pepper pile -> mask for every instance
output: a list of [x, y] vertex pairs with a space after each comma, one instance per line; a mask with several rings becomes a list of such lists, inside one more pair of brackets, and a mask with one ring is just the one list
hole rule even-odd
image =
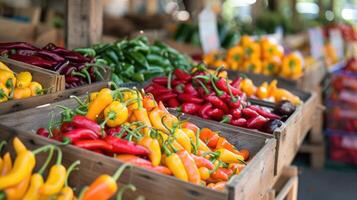
[[119, 160], [163, 174], [172, 175], [182, 180], [220, 190], [224, 190], [224, 186], [231, 176], [240, 173], [249, 157], [249, 152], [245, 150], [238, 150], [224, 138], [217, 133], [207, 128], [200, 129], [195, 125], [187, 121], [182, 121], [168, 112], [162, 103], [157, 104], [152, 96], [134, 89], [122, 88], [111, 89], [105, 88], [98, 92], [90, 93], [87, 102], [77, 98], [79, 106], [73, 109], [60, 106], [63, 110], [61, 119], [57, 122], [50, 121], [48, 129], [42, 128], [37, 130], [37, 134], [61, 141], [66, 144], [70, 143], [78, 147], [114, 157]]
[[295, 105], [297, 105], [301, 104], [301, 101], [299, 97], [293, 94], [287, 90], [286, 89], [278, 88], [277, 85], [277, 80], [274, 80], [269, 83], [268, 82], [264, 82], [258, 87], [256, 87], [251, 79], [247, 78], [243, 78], [243, 79], [240, 84], [240, 89], [249, 97], [256, 98], [273, 102], [280, 102], [284, 100], [288, 100], [289, 101]]
[[5, 102], [12, 99], [21, 99], [28, 98], [28, 97], [41, 95], [45, 92], [41, 84], [35, 81], [32, 81], [32, 77], [31, 73], [26, 71], [15, 74], [11, 69], [7, 67], [4, 63], [0, 62], [0, 103]]
[[93, 54], [88, 53], [87, 58], [79, 53], [62, 48], [50, 43], [42, 48], [38, 48], [30, 44], [23, 42], [13, 42], [11, 43], [0, 43], [0, 55], [8, 57], [12, 59], [57, 72], [62, 75], [65, 75], [66, 84], [66, 88], [73, 88], [94, 82], [98, 80], [103, 80], [103, 74], [106, 70], [104, 66], [103, 60], [95, 59]]
[[212, 52], [204, 56], [204, 62], [210, 66], [219, 67], [225, 67], [234, 70], [238, 70], [246, 72], [269, 75], [278, 75], [285, 78], [294, 79], [300, 78], [303, 74], [303, 60], [299, 54], [294, 52], [284, 55], [284, 50], [282, 46], [275, 44], [265, 37], [262, 38], [258, 41], [254, 41], [251, 37], [244, 35], [235, 47], [228, 49], [227, 52]]
[[[16, 137], [13, 139], [13, 147], [17, 156], [13, 164], [9, 151], [7, 152], [0, 159], [0, 199], [16, 200], [18, 199], [29, 200], [46, 199], [69, 200], [76, 199], [73, 189], [68, 185], [68, 180], [72, 171], [77, 170], [77, 166], [81, 163], [77, 161], [67, 168], [61, 164], [62, 160], [62, 152], [57, 146], [51, 145], [47, 145], [39, 148], [33, 151], [28, 150], [24, 144]], [[130, 166], [128, 165], [122, 165], [112, 177], [108, 175], [102, 175], [95, 180], [90, 186], [83, 189], [80, 195], [79, 199], [86, 200], [106, 200], [113, 196], [117, 192], [118, 188], [116, 181], [124, 170]], [[48, 152], [48, 156], [42, 167], [37, 172], [33, 173], [36, 163], [36, 155], [43, 152]], [[54, 149], [58, 152], [56, 162], [49, 170], [46, 181], [42, 175], [52, 160]], [[127, 189], [136, 190], [133, 185], [129, 184], [122, 187], [118, 193], [117, 199], [122, 199], [123, 192]], [[0, 151], [6, 143], [5, 141], [0, 143]]]
[[[173, 74], [171, 74], [167, 77], [158, 77], [153, 79], [151, 84], [145, 87], [145, 91], [154, 95], [157, 101], [161, 101], [166, 105], [172, 108], [176, 108], [180, 111], [189, 114], [196, 115], [205, 119], [210, 119], [233, 125], [252, 129], [267, 130], [267, 126], [274, 124], [275, 128], [283, 123], [279, 120], [282, 117], [274, 114], [270, 110], [254, 105], [249, 105], [246, 99], [246, 94], [239, 89], [241, 84], [241, 77], [231, 82], [226, 78], [219, 77], [220, 68], [215, 75], [210, 73], [202, 63], [193, 68], [191, 74], [180, 69], [176, 69]], [[270, 126], [268, 130], [274, 130]]]
[[189, 58], [166, 45], [158, 41], [151, 45], [149, 43], [147, 37], [142, 36], [129, 40], [125, 40], [110, 44], [99, 44], [95, 45], [91, 48], [86, 48], [76, 49], [74, 50], [85, 55], [95, 55], [97, 59], [105, 60], [107, 65], [112, 69], [112, 81], [119, 85], [125, 82], [143, 82], [157, 76], [161, 76], [167, 74], [177, 68], [186, 69], [190, 69], [192, 65]]

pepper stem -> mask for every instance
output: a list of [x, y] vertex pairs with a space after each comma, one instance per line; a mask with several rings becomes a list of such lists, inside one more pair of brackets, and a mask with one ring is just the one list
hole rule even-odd
[[3, 148], [7, 143], [5, 140], [3, 141], [1, 141], [0, 146], [0, 152], [1, 152]]
[[232, 92], [230, 84], [229, 85], [228, 80], [226, 77], [225, 81], [226, 79], [226, 84], [229, 94], [231, 98], [232, 103], [233, 102], [237, 102], [238, 100], [238, 98], [234, 97], [233, 93]]
[[171, 84], [172, 77], [172, 73], [171, 71], [168, 75], [168, 80], [167, 87], [168, 89], [172, 89]]
[[72, 171], [77, 170], [79, 169], [77, 168], [76, 168], [80, 163], [80, 161], [78, 160], [74, 162], [69, 166], [69, 167], [66, 174], [65, 185], [66, 188], [68, 185], [68, 179]]
[[78, 200], [82, 200], [84, 195], [88, 189], [90, 187], [87, 186], [83, 188], [80, 193], [78, 197]]
[[125, 191], [129, 189], [130, 190], [134, 192], [135, 190], [136, 192], [136, 187], [132, 184], [128, 184], [123, 186], [122, 186], [120, 190], [118, 191], [117, 195], [116, 200], [121, 200], [123, 199], [123, 195]]
[[132, 169], [133, 166], [132, 165], [128, 163], [124, 163], [121, 167], [120, 165], [120, 169], [119, 167], [118, 169], [114, 174], [112, 177], [114, 181], [117, 181], [121, 175], [124, 171], [124, 170], [128, 168]]
[[115, 90], [118, 89], [120, 88], [118, 86], [115, 82], [111, 81], [109, 83], [108, 81], [108, 85], [111, 89], [112, 86]]
[[210, 95], [208, 94], [210, 93], [208, 89], [202, 82], [203, 81], [197, 80], [196, 80], [200, 85], [203, 89], [205, 91], [206, 95]]
[[42, 174], [49, 164], [53, 156], [54, 149], [51, 145], [51, 148], [49, 149], [49, 153], [45, 162], [42, 166], [38, 172], [38, 174], [42, 175]]
[[225, 93], [223, 91], [219, 90], [215, 84], [214, 79], [213, 77], [215, 76], [211, 75], [211, 82], [214, 89], [217, 95], [217, 96], [221, 96]]
[[87, 105], [78, 97], [74, 95], [70, 95], [70, 98], [72, 98], [76, 100], [79, 105], [80, 103], [80, 106], [85, 107], [87, 107]]

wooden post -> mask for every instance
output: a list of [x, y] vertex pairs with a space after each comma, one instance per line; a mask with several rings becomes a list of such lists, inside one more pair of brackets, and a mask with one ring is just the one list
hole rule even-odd
[[78, 47], [86, 47], [101, 41], [103, 25], [103, 9], [102, 0], [66, 0], [66, 47], [70, 49]]

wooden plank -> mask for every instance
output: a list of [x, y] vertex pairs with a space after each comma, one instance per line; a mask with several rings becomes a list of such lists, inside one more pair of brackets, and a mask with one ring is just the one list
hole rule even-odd
[[103, 6], [101, 0], [66, 0], [66, 37], [65, 39], [67, 48], [72, 49], [78, 47], [87, 47], [93, 44], [101, 41], [103, 25]]
[[[236, 190], [233, 195], [242, 195], [248, 197], [256, 197], [266, 193], [267, 186], [261, 186], [256, 184], [268, 183], [272, 182], [274, 165], [275, 146], [276, 140], [270, 137], [266, 137], [246, 131], [211, 123], [207, 121], [196, 118], [190, 120], [200, 127], [208, 127], [214, 130], [219, 130], [223, 136], [238, 148], [246, 148], [252, 153], [252, 158], [248, 163], [244, 170], [240, 174], [235, 176], [229, 184], [229, 192]], [[126, 183], [130, 182], [137, 186], [138, 190], [137, 194], [143, 195], [148, 199], [216, 199], [221, 200], [228, 198], [228, 192], [219, 192], [203, 187], [184, 182], [175, 178], [158, 174], [139, 168], [134, 168], [130, 173], [126, 172], [119, 182]], [[72, 99], [41, 107], [26, 110], [6, 115], [0, 117], [0, 128], [2, 132], [0, 139], [9, 139], [14, 136], [19, 136], [32, 149], [39, 146], [50, 143], [58, 144], [56, 141], [36, 135], [34, 132], [40, 127], [47, 126], [49, 115], [52, 111], [61, 110], [55, 105], [64, 105], [70, 107], [74, 107], [77, 103]], [[72, 180], [75, 187], [80, 188], [89, 183], [97, 176], [103, 173], [113, 173], [122, 163], [112, 158], [69, 145], [61, 147], [63, 151], [66, 165], [76, 160], [81, 160], [81, 171]], [[259, 178], [249, 184], [249, 179], [259, 174]], [[59, 118], [59, 112], [54, 112], [54, 118]], [[133, 199], [133, 196], [129, 196], [128, 199]], [[16, 129], [9, 128], [7, 127], [16, 127]], [[161, 188], [165, 185], [165, 189]]]
[[274, 186], [274, 190], [275, 190], [277, 194], [275, 198], [273, 199], [280, 200], [285, 200], [283, 199], [291, 200], [295, 200], [297, 199], [298, 179], [298, 168], [294, 166], [289, 166], [284, 168], [281, 175], [278, 179]]

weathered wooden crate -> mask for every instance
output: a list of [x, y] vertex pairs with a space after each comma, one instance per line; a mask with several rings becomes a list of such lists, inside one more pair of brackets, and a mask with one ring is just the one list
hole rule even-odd
[[[252, 158], [246, 167], [240, 174], [233, 177], [229, 182], [225, 192], [214, 191], [204, 187], [195, 185], [181, 181], [173, 177], [161, 175], [141, 168], [134, 167], [134, 169], [125, 173], [119, 181], [121, 183], [126, 183], [130, 182], [136, 186], [138, 190], [135, 194], [143, 195], [148, 199], [213, 199], [217, 200], [230, 199], [262, 199], [267, 192], [274, 177], [274, 171], [276, 144], [276, 140], [270, 136], [258, 135], [248, 131], [211, 123], [200, 119], [192, 119], [191, 121], [201, 127], [208, 127], [214, 130], [219, 130], [222, 135], [238, 148], [246, 148], [251, 152]], [[0, 139], [4, 139], [9, 140], [15, 136], [19, 137], [31, 149], [47, 144], [59, 144], [56, 141], [36, 135], [35, 130], [40, 127], [46, 127], [49, 119], [49, 112], [58, 111], [53, 113], [55, 118], [59, 117], [59, 109], [55, 105], [64, 105], [72, 108], [76, 104], [73, 98], [46, 106], [30, 109], [6, 115], [0, 117], [0, 129], [2, 132]], [[80, 188], [90, 183], [96, 177], [103, 173], [113, 173], [122, 163], [116, 159], [72, 146], [72, 144], [67, 146], [61, 146], [64, 156], [64, 164], [68, 165], [75, 160], [81, 160], [80, 172], [74, 173], [70, 185]], [[124, 199], [133, 199], [134, 195], [130, 194]]]
[[283, 199], [290, 200], [297, 200], [298, 190], [298, 168], [295, 166], [288, 166], [283, 169], [281, 176], [277, 178], [276, 182], [273, 187], [266, 195], [265, 199], [268, 200], [285, 200]]

